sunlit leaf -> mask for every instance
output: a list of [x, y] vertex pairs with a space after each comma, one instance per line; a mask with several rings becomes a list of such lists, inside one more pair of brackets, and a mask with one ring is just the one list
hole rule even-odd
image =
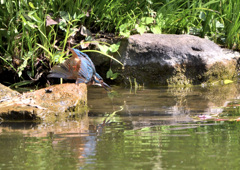
[[120, 33], [119, 34], [120, 36], [129, 37], [130, 36], [129, 23], [126, 23], [119, 26]]
[[28, 14], [29, 17], [36, 22], [43, 22], [43, 20], [40, 20], [42, 19], [38, 17], [37, 12], [35, 9], [34, 11], [30, 11]]
[[199, 18], [203, 20], [204, 22], [206, 20], [206, 16], [204, 12], [202, 10], [199, 15]]
[[151, 24], [153, 23], [154, 19], [155, 18], [149, 17], [144, 17], [142, 18], [141, 19], [141, 23], [146, 25]]
[[154, 3], [150, 0], [148, 0], [146, 1], [150, 4], [152, 4]]
[[216, 23], [216, 27], [219, 28], [224, 28], [224, 25], [218, 21]]
[[142, 35], [146, 30], [146, 26], [144, 25], [140, 25], [136, 24], [135, 27], [138, 33], [140, 33]]
[[36, 26], [33, 22], [26, 21], [25, 23], [30, 27], [33, 28], [31, 29], [37, 28], [37, 24]]
[[32, 2], [29, 2], [29, 6], [33, 9], [35, 9], [35, 8]]
[[151, 27], [151, 31], [155, 34], [161, 34], [162, 32], [161, 27], [157, 25], [155, 25]]
[[130, 35], [130, 31], [123, 31], [125, 32], [120, 31], [120, 36], [129, 37]]
[[119, 42], [115, 44], [113, 44], [109, 47], [109, 51], [113, 53], [118, 51], [118, 50], [120, 46], [120, 42]]
[[101, 52], [105, 53], [106, 55], [108, 53], [109, 47], [105, 45], [102, 45], [98, 44], [98, 46]]
[[126, 23], [119, 26], [120, 31], [126, 31], [129, 25], [130, 24]]

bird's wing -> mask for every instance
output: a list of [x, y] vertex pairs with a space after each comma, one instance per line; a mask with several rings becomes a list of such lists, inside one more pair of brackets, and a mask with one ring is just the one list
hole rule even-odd
[[89, 68], [90, 66], [94, 73], [96, 72], [95, 67], [92, 61], [88, 55], [84, 53], [77, 49], [72, 49], [71, 52], [76, 56], [77, 55], [81, 61], [82, 58], [86, 58], [84, 59], [88, 60]]
[[50, 77], [58, 78], [71, 79], [76, 79], [79, 71], [80, 69], [81, 60], [79, 59], [77, 60], [73, 57], [72, 57], [68, 59], [63, 63], [62, 63], [59, 65], [55, 65], [51, 70], [49, 75], [47, 76]]
[[78, 77], [76, 81], [76, 84], [82, 83], [86, 83], [86, 80], [82, 77]]
[[91, 66], [95, 68], [95, 67], [92, 61], [88, 55], [80, 51], [80, 54], [84, 56], [89, 62], [90, 64], [91, 62]]
[[85, 83], [87, 83], [91, 81], [92, 79], [94, 70], [92, 69], [91, 65], [87, 59], [82, 57], [81, 59], [81, 63], [79, 71], [79, 74], [77, 74], [81, 77], [84, 77], [86, 79]]

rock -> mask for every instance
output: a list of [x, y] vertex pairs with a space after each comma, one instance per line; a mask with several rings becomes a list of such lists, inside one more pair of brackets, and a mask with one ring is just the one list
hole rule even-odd
[[[117, 72], [121, 72], [124, 78], [128, 83], [127, 77], [136, 78], [137, 82], [141, 84], [145, 84], [178, 85], [199, 84], [203, 82], [210, 82], [228, 79], [232, 80], [236, 77], [237, 63], [237, 59], [239, 58], [240, 54], [236, 52], [234, 53], [230, 50], [220, 48], [218, 45], [209, 40], [190, 35], [156, 34], [144, 34], [142, 35], [133, 35], [126, 39], [122, 39], [119, 51], [121, 55], [121, 58], [117, 57], [125, 66], [124, 70], [119, 69], [119, 65], [111, 68]], [[93, 58], [94, 63], [103, 65], [105, 63], [95, 62]]]
[[14, 97], [22, 95], [19, 93], [19, 92], [11, 90], [10, 88], [5, 86], [1, 84], [0, 85], [0, 103], [4, 101], [6, 101]]
[[[8, 97], [2, 96], [0, 102], [0, 118], [5, 119], [24, 120], [28, 119], [33, 120], [51, 120], [57, 117], [67, 117], [73, 113], [74, 111], [76, 115], [81, 114], [86, 112], [87, 108], [87, 86], [83, 83], [78, 85], [71, 83], [68, 84], [63, 84], [51, 86], [43, 89], [38, 90], [31, 92], [20, 94], [10, 89], [3, 87], [3, 88], [8, 90]], [[12, 94], [16, 94], [15, 96]]]

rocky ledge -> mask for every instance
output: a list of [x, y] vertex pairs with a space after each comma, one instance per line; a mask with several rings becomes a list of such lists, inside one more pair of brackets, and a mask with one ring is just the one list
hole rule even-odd
[[[232, 80], [236, 78], [238, 69], [238, 60], [240, 55], [238, 52], [234, 52], [230, 50], [220, 48], [217, 44], [209, 40], [190, 35], [154, 34], [145, 34], [141, 35], [133, 35], [126, 39], [121, 39], [121, 45], [119, 51], [122, 57], [116, 56], [124, 65], [125, 69], [122, 70], [117, 64], [112, 66], [112, 70], [113, 70], [122, 74], [122, 78], [125, 82], [129, 82], [128, 78], [136, 78], [137, 82], [139, 83], [159, 85], [186, 85], [206, 83], [219, 82], [222, 80]], [[98, 68], [103, 68], [102, 65], [106, 65], [107, 61], [101, 59], [104, 57], [96, 57], [96, 54], [92, 55], [92, 59]], [[123, 82], [119, 78], [119, 82]]]
[[0, 84], [0, 119], [15, 120], [54, 120], [58, 117], [66, 117], [80, 115], [87, 112], [87, 86], [83, 83], [78, 85], [71, 83], [65, 84], [55, 85], [42, 89], [31, 92], [21, 94], [7, 87]]

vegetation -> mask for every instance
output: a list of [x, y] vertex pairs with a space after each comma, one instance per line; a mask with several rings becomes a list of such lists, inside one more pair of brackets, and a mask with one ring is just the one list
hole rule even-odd
[[[240, 0], [180, 0], [176, 1], [172, 0], [134, 0], [130, 1], [122, 0], [53, 0], [46, 1], [34, 0], [0, 0], [0, 74], [11, 71], [15, 73], [14, 80], [16, 82], [25, 80], [38, 81], [50, 69], [50, 65], [62, 62], [66, 57], [66, 50], [68, 46], [86, 48], [89, 41], [93, 41], [95, 37], [99, 37], [103, 34], [112, 34], [116, 36], [123, 36], [127, 37], [131, 34], [149, 32], [157, 34], [159, 33], [176, 34], [192, 34], [208, 38], [229, 48], [240, 49], [239, 40], [240, 34], [240, 13], [239, 8], [240, 4]], [[106, 49], [100, 48], [102, 52], [106, 52]]]

